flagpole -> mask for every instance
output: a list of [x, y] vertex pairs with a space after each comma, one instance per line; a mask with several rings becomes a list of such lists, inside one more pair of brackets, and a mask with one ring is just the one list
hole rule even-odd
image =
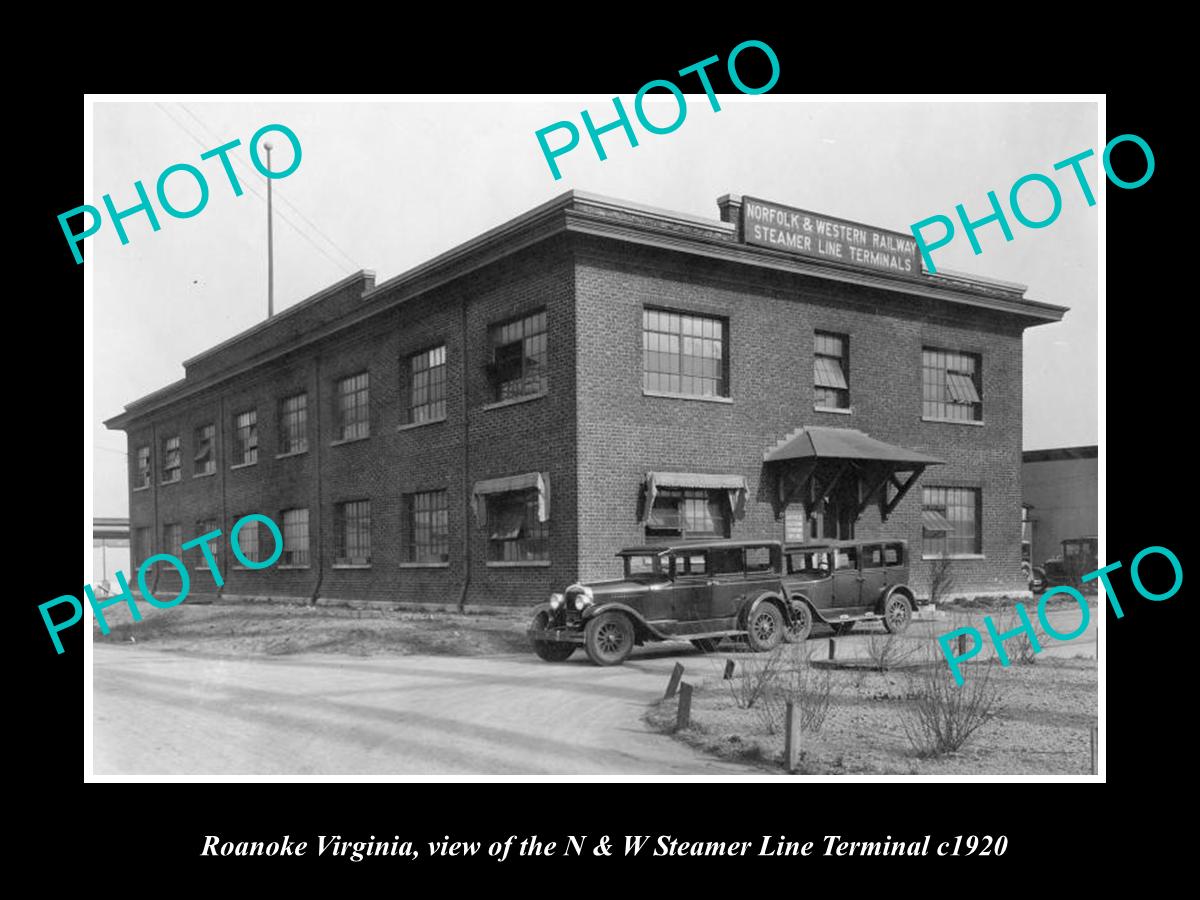
[[[268, 318], [273, 317], [273, 244], [272, 221], [272, 179], [267, 177], [267, 201], [268, 219], [267, 228], [268, 250]], [[271, 171], [271, 156], [272, 144], [264, 143], [267, 154], [266, 170]]]

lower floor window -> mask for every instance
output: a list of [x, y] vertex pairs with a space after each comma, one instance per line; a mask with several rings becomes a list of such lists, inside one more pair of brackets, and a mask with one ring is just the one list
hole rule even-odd
[[937, 523], [938, 527], [923, 526], [923, 556], [978, 555], [982, 553], [981, 527], [981, 491], [976, 488], [942, 487], [923, 487], [923, 511], [937, 514], [928, 518], [930, 523]]
[[360, 500], [340, 503], [335, 505], [335, 563], [341, 565], [369, 566], [371, 562], [371, 509], [369, 500]]
[[412, 563], [446, 563], [449, 557], [448, 512], [447, 491], [440, 490], [409, 494], [404, 496], [404, 509], [406, 526], [405, 561]]
[[728, 491], [720, 489], [670, 489], [658, 491], [646, 523], [646, 537], [676, 537], [680, 538], [705, 537], [730, 537], [730, 521]]
[[538, 493], [536, 489], [493, 494], [487, 496], [487, 519], [489, 532], [488, 561], [507, 562], [549, 560], [548, 538], [549, 534], [549, 523], [540, 521]]
[[[217, 521], [212, 518], [199, 520], [195, 523], [196, 538], [218, 530]], [[195, 563], [196, 568], [208, 570], [209, 566], [202, 547], [198, 544], [194, 550], [196, 556]], [[210, 539], [207, 543], [210, 552], [214, 560], [219, 560], [217, 539]]]
[[[244, 566], [233, 551], [234, 545], [241, 553], [242, 557], [252, 562], [258, 562], [262, 561], [261, 550], [260, 533], [262, 529], [261, 523], [257, 520], [244, 521], [237, 531], [235, 544], [232, 528], [230, 533], [231, 553], [233, 553], [233, 565], [244, 568]], [[234, 524], [241, 520], [235, 519]]]
[[282, 514], [283, 553], [280, 561], [281, 565], [308, 566], [310, 562], [308, 508], [284, 510]]

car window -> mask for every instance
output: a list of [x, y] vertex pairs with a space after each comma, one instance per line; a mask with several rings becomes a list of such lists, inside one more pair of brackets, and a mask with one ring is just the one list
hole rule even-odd
[[743, 572], [743, 551], [737, 547], [727, 549], [715, 549], [708, 552], [709, 573], [714, 575], [739, 573]]
[[661, 569], [660, 558], [656, 555], [631, 555], [626, 557], [627, 568], [626, 572], [627, 576], [646, 575], [655, 575], [660, 573]]
[[677, 577], [683, 575], [702, 575], [706, 573], [705, 556], [701, 553], [699, 554], [682, 554], [674, 556], [674, 570]]
[[752, 547], [745, 550], [745, 571], [748, 573], [757, 572], [770, 571], [772, 567], [771, 560], [771, 549], [768, 547]]
[[857, 548], [847, 548], [835, 550], [835, 569], [840, 570], [857, 568]]
[[892, 566], [901, 565], [903, 561], [903, 549], [901, 544], [888, 544], [883, 547], [884, 562], [888, 566]]
[[883, 566], [883, 548], [878, 545], [871, 545], [862, 548], [864, 563], [864, 567], [870, 567], [875, 568]]
[[794, 552], [789, 554], [789, 572], [794, 574], [799, 573], [814, 575], [823, 575], [828, 573], [830, 566], [828, 553], [824, 551], [810, 551], [806, 552]]

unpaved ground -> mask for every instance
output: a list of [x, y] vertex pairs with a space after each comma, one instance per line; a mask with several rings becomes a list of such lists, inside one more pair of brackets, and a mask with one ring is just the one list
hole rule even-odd
[[[937, 758], [920, 758], [907, 739], [902, 722], [920, 665], [934, 665], [937, 674], [950, 678], [944, 662], [910, 664], [883, 673], [869, 670], [864, 648], [851, 653], [849, 644], [866, 642], [866, 636], [839, 639], [839, 658], [850, 657], [846, 662], [809, 664], [813, 688], [829, 678], [832, 694], [828, 713], [819, 731], [801, 731], [800, 774], [918, 774], [922, 775], [1029, 774], [1089, 774], [1091, 770], [1090, 728], [1097, 723], [1097, 660], [1082, 651], [1074, 657], [1039, 655], [1033, 664], [991, 665], [991, 681], [999, 690], [1000, 707], [959, 751]], [[781, 703], [772, 710], [759, 699], [751, 708], [738, 708], [748, 699], [742, 679], [754, 679], [757, 660], [729, 652], [709, 659], [707, 666], [693, 666], [692, 725], [675, 736], [701, 751], [732, 759], [781, 764], [785, 752]], [[646, 716], [649, 723], [663, 732], [675, 731], [677, 700], [659, 702]], [[724, 658], [733, 658], [737, 666], [733, 680], [722, 680]], [[973, 679], [987, 664], [969, 664], [965, 669], [966, 679]]]
[[94, 626], [93, 638], [98, 643], [131, 644], [135, 646], [193, 653], [241, 655], [282, 655], [316, 653], [361, 656], [418, 654], [472, 656], [530, 652], [525, 630], [529, 619], [524, 610], [501, 614], [432, 613], [263, 603], [203, 605], [185, 602], [177, 607], [161, 610], [142, 605], [144, 621], [132, 622], [124, 605], [105, 610], [111, 631], [106, 637]]

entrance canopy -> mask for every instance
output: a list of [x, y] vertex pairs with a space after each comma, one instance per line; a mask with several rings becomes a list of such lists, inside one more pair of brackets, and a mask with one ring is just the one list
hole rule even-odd
[[858, 518], [872, 501], [879, 499], [882, 519], [886, 519], [928, 465], [944, 464], [941, 460], [923, 453], [883, 442], [855, 429], [810, 426], [797, 429], [764, 453], [764, 462], [776, 469], [780, 503], [801, 502], [810, 508], [834, 496], [848, 500], [851, 505], [852, 520]]
[[735, 518], [741, 518], [744, 514], [747, 486], [744, 477], [740, 475], [672, 472], [647, 472], [645, 481], [646, 493], [643, 521], [648, 521], [654, 507], [655, 498], [661, 489], [680, 489], [723, 490], [728, 492], [731, 512]]

